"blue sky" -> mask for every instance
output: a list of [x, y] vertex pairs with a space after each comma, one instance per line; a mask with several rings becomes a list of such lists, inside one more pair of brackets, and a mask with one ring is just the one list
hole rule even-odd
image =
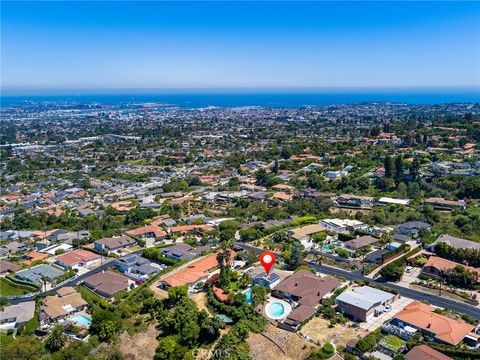
[[165, 89], [218, 88], [279, 88], [384, 87], [417, 87], [480, 86], [480, 2], [474, 2], [294, 2], [97, 2], [37, 2], [2, 1], [1, 26], [1, 62], [2, 89], [66, 89], [147, 88]]

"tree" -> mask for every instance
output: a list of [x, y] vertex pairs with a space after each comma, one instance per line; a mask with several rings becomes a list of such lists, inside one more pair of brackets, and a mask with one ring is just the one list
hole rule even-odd
[[410, 168], [410, 174], [411, 174], [413, 178], [413, 182], [417, 180], [420, 173], [420, 161], [418, 158], [414, 158]]
[[404, 182], [400, 182], [397, 187], [397, 191], [399, 198], [403, 199], [407, 197], [407, 186]]
[[161, 360], [169, 360], [173, 358], [173, 355], [177, 346], [177, 343], [174, 336], [165, 336], [167, 337], [162, 337], [159, 339], [158, 346], [157, 346], [155, 358]]
[[404, 272], [403, 267], [399, 266], [393, 262], [384, 266], [380, 271], [380, 275], [381, 275], [388, 281], [399, 281], [401, 278]]
[[255, 306], [259, 304], [262, 304], [267, 300], [269, 291], [268, 290], [265, 286], [253, 286], [251, 289], [251, 294], [252, 304]]
[[50, 351], [53, 352], [60, 350], [65, 344], [66, 340], [66, 337], [63, 332], [64, 330], [62, 326], [60, 325], [55, 325], [47, 337], [45, 343], [46, 348]]
[[385, 173], [385, 177], [389, 178], [393, 178], [394, 176], [394, 164], [393, 160], [391, 156], [387, 156], [385, 159], [384, 164]]
[[287, 259], [285, 259], [285, 261], [289, 270], [294, 270], [298, 267], [300, 262], [305, 256], [304, 249], [303, 245], [298, 242], [295, 242], [291, 245], [290, 250], [290, 256], [287, 261]]
[[398, 184], [403, 178], [404, 174], [404, 164], [403, 159], [401, 155], [398, 155], [395, 159], [395, 179]]
[[182, 328], [180, 333], [182, 341], [185, 345], [190, 346], [190, 347], [197, 343], [198, 340], [200, 335], [200, 327], [197, 323], [193, 321], [189, 321]]
[[5, 359], [13, 360], [36, 359], [41, 359], [45, 352], [42, 342], [34, 336], [17, 336], [14, 340], [6, 344], [2, 344], [1, 354], [0, 358]]
[[116, 333], [116, 328], [114, 322], [110, 320], [106, 320], [108, 321], [103, 321], [100, 325], [100, 330], [98, 335], [100, 340], [103, 341], [108, 341], [112, 340]]
[[182, 298], [186, 298], [188, 295], [188, 286], [186, 285], [181, 285], [183, 286], [169, 287], [167, 290], [168, 295], [168, 299], [174, 303], [175, 303], [182, 299]]

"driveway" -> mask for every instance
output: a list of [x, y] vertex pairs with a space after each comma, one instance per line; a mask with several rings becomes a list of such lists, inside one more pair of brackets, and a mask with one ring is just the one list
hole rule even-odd
[[421, 270], [420, 268], [414, 268], [414, 269], [411, 273], [407, 273], [405, 272], [401, 279], [397, 284], [400, 286], [407, 287], [407, 289], [410, 285], [410, 284], [415, 282], [420, 274]]
[[401, 297], [392, 303], [392, 310], [383, 313], [379, 316], [374, 318], [367, 322], [360, 323], [359, 327], [370, 332], [378, 328], [385, 322], [390, 319], [404, 308], [408, 304], [413, 300], [405, 297]]

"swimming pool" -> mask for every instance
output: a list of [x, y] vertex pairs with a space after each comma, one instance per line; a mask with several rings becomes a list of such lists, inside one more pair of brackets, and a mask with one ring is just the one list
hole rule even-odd
[[326, 245], [322, 247], [323, 251], [325, 252], [329, 252], [338, 247], [338, 245], [336, 244], [329, 244], [331, 245]]
[[279, 302], [274, 302], [270, 304], [268, 308], [268, 316], [275, 319], [280, 318], [282, 317], [285, 311], [284, 305]]
[[244, 293], [246, 298], [246, 302], [249, 304], [252, 304], [251, 294], [251, 290], [249, 289], [250, 290], [246, 290]]
[[83, 325], [89, 325], [92, 323], [92, 319], [90, 317], [83, 315], [76, 315], [72, 317], [71, 320], [78, 324]]

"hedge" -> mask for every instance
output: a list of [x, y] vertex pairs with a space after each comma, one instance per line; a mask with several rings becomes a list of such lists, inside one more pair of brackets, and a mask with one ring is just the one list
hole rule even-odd
[[33, 290], [36, 291], [40, 290], [40, 288], [37, 284], [19, 279], [14, 276], [10, 274], [9, 274], [5, 276], [5, 278], [14, 283], [18, 285], [20, 285]]
[[426, 345], [448, 356], [451, 356], [455, 358], [470, 359], [474, 359], [478, 358], [479, 354], [480, 353], [476, 350], [470, 350], [458, 349], [454, 347], [449, 346], [445, 346], [437, 343], [433, 343], [428, 342]]

